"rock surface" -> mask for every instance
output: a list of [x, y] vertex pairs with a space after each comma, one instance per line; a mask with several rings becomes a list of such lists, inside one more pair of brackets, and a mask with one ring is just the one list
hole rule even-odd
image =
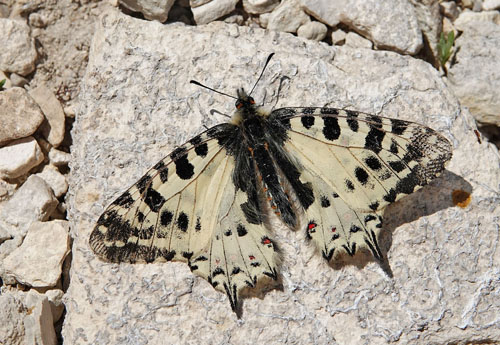
[[456, 40], [455, 47], [456, 55], [455, 62], [448, 70], [448, 77], [451, 87], [463, 105], [467, 106], [476, 119], [484, 124], [494, 124], [500, 127], [500, 95], [498, 91], [500, 87], [500, 26], [489, 22], [471, 22], [467, 25], [463, 24], [464, 33]]
[[29, 312], [24, 319], [24, 324], [26, 332], [24, 342], [27, 345], [56, 345], [57, 341], [52, 319], [51, 307], [47, 296], [41, 294], [34, 290], [31, 290], [26, 294], [25, 305]]
[[323, 40], [326, 36], [328, 30], [326, 26], [322, 23], [315, 21], [310, 21], [303, 25], [298, 28], [297, 32], [297, 36], [302, 37], [308, 39], [319, 41]]
[[11, 294], [0, 294], [0, 344], [19, 345], [23, 345], [25, 344], [24, 340], [25, 330], [23, 322], [26, 309], [21, 301]]
[[30, 96], [35, 100], [40, 107], [47, 121], [43, 124], [41, 129], [44, 136], [52, 146], [57, 147], [60, 145], [64, 138], [65, 130], [65, 118], [63, 109], [60, 103], [53, 93], [53, 92], [48, 89], [46, 85], [43, 84], [29, 91]]
[[3, 35], [0, 35], [0, 45], [1, 49], [0, 56], [0, 70], [7, 72], [13, 72], [24, 76], [32, 72], [35, 68], [35, 63], [37, 56], [34, 41], [30, 36], [30, 27], [22, 20], [16, 20], [4, 18], [0, 18], [0, 31]]
[[8, 229], [12, 235], [24, 235], [32, 222], [37, 221], [46, 221], [57, 207], [58, 201], [54, 196], [51, 188], [44, 180], [37, 176], [31, 175], [15, 193], [12, 198], [5, 203], [0, 211], [0, 225], [4, 225], [9, 227], [13, 230]]
[[336, 26], [340, 22], [350, 27], [363, 36], [371, 40], [378, 48], [391, 50], [412, 55], [418, 53], [422, 46], [421, 30], [418, 25], [416, 14], [414, 9], [409, 2], [398, 0], [388, 0], [384, 1], [370, 0], [355, 0], [351, 1], [337, 0], [301, 0], [302, 5], [306, 12], [310, 14], [320, 21], [325, 23], [332, 27]]
[[133, 11], [142, 13], [146, 19], [157, 20], [161, 22], [165, 22], [168, 18], [168, 14], [175, 1], [176, 0], [119, 0], [120, 4]]
[[310, 19], [305, 12], [301, 10], [299, 0], [287, 0], [281, 2], [279, 6], [277, 7], [270, 13], [267, 24], [267, 29], [272, 30], [286, 32], [295, 33], [301, 25], [305, 24], [310, 21]]
[[37, 176], [42, 178], [52, 189], [56, 198], [58, 198], [65, 194], [68, 188], [68, 184], [64, 175], [61, 174], [57, 168], [51, 165], [46, 165], [40, 173], [34, 174]]
[[0, 148], [0, 178], [14, 179], [26, 174], [33, 168], [40, 164], [44, 160], [44, 156], [36, 140], [32, 137], [25, 137], [27, 138], [18, 139], [9, 143], [8, 145]]
[[27, 137], [34, 133], [41, 124], [44, 118], [42, 113], [39, 107], [33, 99], [28, 94], [24, 89], [17, 87], [13, 87], [0, 93], [0, 145], [12, 140]]
[[[92, 48], [74, 130], [73, 158], [68, 207], [74, 238], [71, 284], [66, 296], [67, 311], [63, 329], [64, 341], [73, 344], [164, 343], [166, 338], [172, 343], [286, 343], [357, 343], [386, 344], [391, 342], [424, 344], [484, 341], [494, 342], [500, 339], [498, 326], [498, 268], [500, 264], [497, 227], [500, 210], [495, 191], [500, 183], [498, 150], [485, 142], [479, 144], [474, 133], [474, 120], [459, 104], [432, 67], [421, 61], [389, 52], [329, 47], [285, 34], [216, 23], [198, 27], [163, 26], [138, 20], [108, 11], [101, 17]], [[454, 157], [443, 177], [387, 209], [384, 245], [394, 277], [390, 279], [377, 264], [355, 257], [351, 264], [335, 269], [328, 266], [305, 244], [303, 233], [281, 228], [274, 229], [284, 254], [283, 289], [270, 291], [262, 299], [249, 298], [244, 301], [242, 319], [238, 321], [224, 295], [216, 291], [204, 280], [194, 277], [186, 265], [179, 263], [140, 265], [102, 263], [88, 248], [88, 236], [104, 207], [168, 152], [207, 127], [228, 119], [209, 113], [212, 107], [226, 114], [234, 110], [234, 101], [188, 84], [188, 80], [195, 79], [229, 93], [241, 86], [252, 87], [269, 52], [276, 53], [254, 94], [256, 100], [275, 106], [329, 106], [354, 109], [427, 124], [447, 136], [454, 143]], [[471, 204], [465, 208], [455, 206], [451, 200], [454, 188], [473, 192]], [[278, 100], [276, 93], [282, 76], [289, 76]], [[204, 44], [184, 45], [186, 37]]]
[[6, 257], [3, 263], [3, 267], [6, 275], [11, 276], [17, 281], [25, 285], [36, 287], [54, 287], [58, 281], [61, 275], [62, 264], [70, 249], [69, 226], [67, 221], [59, 220], [55, 220], [48, 222], [35, 222], [31, 224], [21, 246], [14, 250], [10, 255]]
[[191, 9], [194, 17], [195, 22], [198, 24], [204, 24], [209, 23], [222, 17], [228, 14], [234, 10], [239, 0], [212, 0], [208, 2], [198, 6]]

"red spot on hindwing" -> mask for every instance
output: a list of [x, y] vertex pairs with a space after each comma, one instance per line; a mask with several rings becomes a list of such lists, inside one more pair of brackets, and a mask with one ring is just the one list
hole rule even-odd
[[262, 243], [265, 245], [268, 245], [272, 243], [270, 239], [266, 237], [262, 239]]
[[250, 260], [254, 260], [255, 258], [255, 256], [251, 255], [249, 257]]
[[310, 222], [308, 225], [308, 230], [310, 230], [314, 229], [317, 225], [315, 222]]
[[336, 227], [332, 227], [331, 231], [334, 232], [336, 232]]

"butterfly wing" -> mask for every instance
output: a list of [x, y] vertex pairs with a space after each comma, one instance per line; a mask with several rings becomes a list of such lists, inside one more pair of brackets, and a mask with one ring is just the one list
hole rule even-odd
[[234, 128], [229, 124], [221, 124], [194, 138], [159, 162], [136, 183], [113, 202], [100, 217], [90, 237], [90, 246], [96, 254], [105, 260], [113, 262], [146, 262], [179, 261], [188, 263], [192, 271], [210, 282], [216, 289], [227, 293], [234, 311], [237, 306], [239, 292], [246, 287], [254, 287], [260, 280], [276, 279], [278, 260], [275, 247], [266, 228], [254, 221], [248, 221], [242, 205], [248, 205], [249, 191], [243, 191], [234, 184], [235, 158], [226, 151], [228, 140], [234, 140]]
[[301, 171], [299, 179], [303, 183], [308, 183], [313, 188], [314, 202], [304, 207], [307, 219], [307, 234], [328, 261], [342, 250], [352, 256], [358, 248], [368, 248], [376, 258], [381, 259], [381, 255], [377, 240], [381, 227], [382, 220], [380, 213], [388, 204], [392, 203], [424, 186], [443, 171], [445, 164], [451, 157], [451, 146], [447, 139], [431, 129], [411, 122], [380, 117], [353, 111], [342, 110], [333, 108], [281, 108], [270, 113], [270, 121], [276, 125], [287, 128], [287, 138], [283, 149], [296, 159]]

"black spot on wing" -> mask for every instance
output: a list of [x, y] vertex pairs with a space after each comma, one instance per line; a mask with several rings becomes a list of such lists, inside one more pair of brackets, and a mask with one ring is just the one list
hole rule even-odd
[[166, 201], [161, 194], [156, 191], [156, 190], [152, 188], [152, 185], [150, 185], [143, 197], [144, 202], [148, 205], [151, 210], [152, 211], [156, 213], [159, 212], [159, 211], [165, 202]]
[[367, 135], [365, 139], [365, 148], [369, 149], [376, 153], [379, 153], [382, 149], [382, 142], [385, 136], [385, 132], [373, 126], [371, 126], [370, 130]]
[[303, 108], [302, 111], [303, 114], [314, 114], [315, 110], [315, 108], [309, 107], [305, 107], [307, 108]]
[[247, 235], [248, 231], [246, 229], [242, 224], [238, 224], [237, 229], [237, 233], [239, 237], [243, 237], [243, 236]]
[[364, 169], [360, 167], [356, 167], [355, 172], [356, 179], [363, 185], [364, 185], [367, 183], [369, 175], [368, 174]]
[[187, 259], [190, 260], [193, 254], [193, 252], [182, 252], [182, 256]]
[[349, 191], [354, 191], [355, 188], [353, 182], [347, 179], [344, 181], [346, 186]]
[[377, 210], [379, 206], [379, 202], [373, 202], [373, 203], [369, 205], [369, 208], [374, 211], [376, 211]]
[[232, 234], [232, 232], [229, 228], [225, 233], [224, 231], [224, 235], [227, 236], [231, 236]]
[[356, 233], [362, 229], [359, 226], [352, 224], [350, 228], [350, 232], [352, 233]]
[[339, 195], [338, 194], [334, 192], [332, 195], [333, 198], [339, 198]]
[[168, 169], [164, 163], [163, 161], [159, 161], [153, 168], [159, 172], [160, 179], [162, 183], [163, 183], [167, 182], [168, 178]]
[[364, 162], [366, 163], [368, 167], [374, 171], [377, 171], [382, 168], [382, 166], [380, 161], [377, 157], [373, 156], [368, 156], [370, 157], [365, 158]]
[[359, 124], [357, 119], [355, 118], [358, 117], [358, 113], [350, 110], [347, 110], [346, 112], [348, 116], [347, 121], [347, 123], [352, 132], [357, 132], [359, 128]]
[[402, 161], [391, 161], [390, 163], [389, 161], [389, 166], [396, 172], [398, 173], [404, 170], [406, 166], [404, 165]]
[[173, 218], [173, 213], [167, 210], [163, 210], [161, 213], [160, 218], [160, 224], [164, 227], [168, 226], [171, 222]]
[[195, 146], [200, 144], [202, 141], [201, 136], [199, 135], [194, 137], [188, 142]]
[[142, 195], [145, 191], [147, 186], [148, 186], [152, 179], [152, 177], [147, 174], [146, 174], [137, 182], [136, 186]]
[[189, 220], [188, 216], [183, 212], [181, 211], [177, 219], [177, 225], [181, 231], [186, 232], [188, 228]]
[[304, 116], [300, 118], [303, 126], [307, 129], [309, 129], [313, 126], [315, 121], [315, 117], [313, 116]]
[[335, 108], [325, 107], [324, 107], [320, 109], [320, 113], [323, 114], [333, 115], [337, 115], [339, 114], [339, 110]]
[[137, 218], [140, 223], [142, 223], [144, 221], [145, 217], [143, 212], [139, 211], [137, 213]]
[[397, 155], [399, 150], [397, 143], [393, 140], [391, 140], [391, 143], [389, 151], [395, 155]]
[[200, 231], [201, 229], [200, 217], [197, 217], [196, 222], [195, 229], [196, 231]]
[[208, 146], [206, 142], [195, 147], [195, 152], [198, 156], [202, 157], [206, 157], [206, 156], [208, 152]]
[[392, 128], [391, 131], [393, 134], [400, 135], [404, 133], [404, 132], [407, 128], [409, 124], [407, 121], [400, 120], [396, 119], [391, 119]]
[[333, 141], [338, 139], [340, 135], [341, 130], [337, 119], [338, 118], [325, 116], [323, 119], [324, 122], [323, 133], [326, 139]]
[[194, 174], [194, 166], [188, 161], [187, 157], [187, 153], [184, 147], [180, 147], [173, 151], [170, 156], [174, 163], [176, 167], [176, 173], [178, 177], [184, 180], [191, 179]]
[[133, 204], [134, 200], [128, 191], [124, 193], [113, 202], [114, 205], [116, 205], [120, 206], [124, 208], [128, 208]]
[[324, 208], [326, 208], [330, 206], [330, 202], [329, 199], [325, 196], [321, 196], [320, 200], [321, 202], [321, 206]]

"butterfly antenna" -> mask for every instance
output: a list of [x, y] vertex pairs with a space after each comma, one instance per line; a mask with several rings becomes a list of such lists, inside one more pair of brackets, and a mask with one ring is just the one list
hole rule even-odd
[[197, 85], [210, 90], [217, 93], [231, 98], [238, 99], [237, 97], [230, 95], [220, 91], [214, 89], [200, 83], [194, 80], [190, 80], [190, 83]]
[[267, 66], [274, 54], [275, 53], [271, 53], [268, 57], [260, 75], [249, 94], [250, 95], [252, 94], [257, 84], [260, 80]]

